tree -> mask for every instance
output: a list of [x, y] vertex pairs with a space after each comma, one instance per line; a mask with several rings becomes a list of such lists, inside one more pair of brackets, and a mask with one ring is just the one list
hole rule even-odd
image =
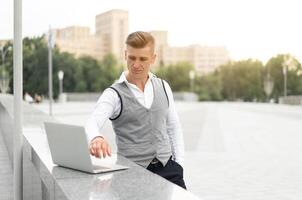
[[163, 66], [158, 69], [155, 73], [158, 77], [162, 78], [167, 81], [170, 85], [173, 91], [189, 91], [190, 89], [190, 82], [189, 73], [192, 69], [193, 71], [193, 66], [190, 64], [185, 62], [181, 62], [176, 64], [167, 66], [168, 67]]
[[265, 73], [269, 73], [272, 77], [274, 81], [274, 86], [271, 97], [272, 96], [277, 102], [279, 97], [279, 96], [283, 96], [284, 92], [284, 81], [283, 68], [283, 64], [287, 57], [292, 57], [293, 59], [293, 64], [292, 68], [288, 68], [287, 73], [287, 95], [297, 95], [302, 94], [302, 85], [301, 87], [302, 81], [300, 76], [299, 78], [299, 73], [298, 73], [301, 69], [301, 65], [297, 59], [292, 56], [288, 54], [287, 55], [281, 54], [270, 59], [265, 66]]
[[54, 55], [53, 59], [54, 71], [53, 75], [54, 81], [54, 87], [56, 92], [58, 88], [58, 78], [56, 75], [59, 70], [62, 70], [64, 73], [64, 87], [63, 91], [66, 92], [75, 92], [77, 87], [79, 87], [78, 84], [82, 83], [82, 77], [76, 77], [80, 74], [81, 74], [78, 70], [79, 66], [78, 68], [79, 63], [77, 59], [72, 54], [65, 52], [60, 52], [59, 49], [55, 48], [53, 55]]
[[123, 66], [118, 66], [118, 62], [116, 58], [113, 54], [108, 54], [106, 55], [105, 55], [101, 63], [103, 71], [103, 86], [102, 88], [103, 90], [111, 85], [119, 76], [123, 70]]
[[[302, 70], [301, 63], [291, 55], [278, 55], [271, 58], [264, 67], [260, 61], [249, 59], [250, 60], [233, 61], [220, 66], [215, 72], [202, 76], [196, 77], [194, 81], [194, 90], [199, 96], [200, 100], [237, 100], [252, 101], [256, 99], [260, 101], [265, 101], [264, 85], [264, 81], [268, 73], [274, 81], [274, 88], [271, 96], [277, 100], [279, 96], [283, 96], [284, 86], [284, 78], [282, 70], [283, 64], [287, 57], [293, 57], [293, 66], [288, 69], [287, 78], [287, 90], [288, 95], [302, 95]], [[58, 97], [59, 83], [57, 73], [60, 70], [64, 71], [64, 92], [100, 92], [112, 84], [116, 80], [123, 69], [118, 63], [114, 55], [108, 54], [100, 61], [88, 56], [84, 56], [77, 58], [70, 53], [62, 52], [55, 46], [53, 50], [53, 89], [54, 97]], [[48, 49], [44, 36], [23, 39], [23, 90], [31, 95], [38, 94], [48, 96]], [[166, 66], [162, 66], [154, 73], [159, 77], [168, 81], [173, 91], [190, 91], [190, 83], [189, 72], [194, 69], [192, 65], [185, 62]], [[9, 51], [6, 56], [5, 67], [9, 74], [10, 78], [10, 91], [13, 91], [13, 52]], [[9, 41], [5, 46], [12, 45]]]
[[107, 54], [109, 55], [104, 56], [103, 60], [99, 61], [89, 56], [83, 56], [77, 59], [75, 64], [73, 68], [74, 68], [74, 72], [73, 77], [76, 81], [75, 86], [73, 89], [74, 92], [98, 92], [102, 91], [111, 85], [118, 77], [122, 69], [118, 67], [116, 58], [111, 54]]
[[48, 49], [43, 36], [30, 39], [31, 38], [25, 38], [23, 41], [23, 88], [24, 92], [27, 92], [32, 95], [37, 94], [47, 94], [48, 88]]
[[201, 101], [217, 101], [222, 100], [222, 87], [221, 82], [218, 71], [216, 71], [214, 72], [204, 76], [198, 76], [195, 80], [195, 88], [194, 92], [198, 94], [200, 102]]
[[263, 65], [260, 61], [250, 59], [234, 62], [230, 62], [220, 67], [219, 72], [221, 80], [222, 88], [222, 94], [225, 99], [231, 100], [235, 100], [240, 99], [246, 101], [252, 101], [256, 99], [261, 100], [265, 99], [265, 96], [263, 86]]
[[[117, 59], [112, 55], [106, 55], [102, 61], [99, 61], [89, 56], [84, 56], [77, 58], [72, 54], [60, 51], [56, 45], [53, 50], [53, 93], [55, 98], [58, 96], [59, 82], [57, 74], [60, 69], [64, 72], [64, 92], [99, 92], [111, 85], [118, 76], [122, 69], [123, 68], [117, 66]], [[48, 96], [48, 49], [44, 35], [39, 37], [29, 38], [24, 38], [23, 43], [23, 74], [24, 92], [27, 92], [32, 95], [37, 94]], [[7, 65], [12, 67], [12, 52], [7, 53]], [[13, 88], [12, 82], [13, 72], [13, 67], [8, 68], [10, 76], [10, 88]]]
[[[4, 69], [3, 69], [0, 70], [0, 73], [2, 73], [2, 70], [4, 70], [4, 73], [7, 74], [8, 74], [9, 81], [8, 85], [9, 87], [7, 92], [12, 92], [12, 88], [13, 80], [12, 82], [13, 66], [13, 54], [12, 47], [9, 51], [8, 49], [13, 46], [12, 42], [10, 41], [3, 46], [3, 48], [6, 52], [5, 58]], [[0, 63], [1, 69], [2, 67], [2, 62], [3, 64], [2, 56], [0, 56]]]

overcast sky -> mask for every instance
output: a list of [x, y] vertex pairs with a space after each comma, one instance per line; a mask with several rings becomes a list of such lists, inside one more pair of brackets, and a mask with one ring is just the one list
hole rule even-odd
[[[47, 30], [50, 24], [53, 28], [60, 28], [72, 25], [80, 25], [89, 26], [94, 32], [94, 25], [95, 15], [113, 9], [123, 9], [129, 11], [129, 28], [130, 32], [138, 30], [164, 30], [168, 31], [169, 43], [172, 46], [183, 46], [193, 44], [226, 46], [230, 53], [232, 58], [237, 60], [240, 59], [252, 58], [259, 59], [265, 62], [271, 57], [279, 53], [290, 53], [302, 61], [302, 1], [296, 0], [184, 0], [154, 0], [150, 1], [136, 0], [51, 0], [23, 0], [23, 36], [30, 36], [40, 35]], [[13, 37], [13, 0], [0, 0], [0, 39], [8, 39]]]

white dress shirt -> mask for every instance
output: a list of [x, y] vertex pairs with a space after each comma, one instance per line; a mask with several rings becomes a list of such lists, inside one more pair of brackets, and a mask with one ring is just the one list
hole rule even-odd
[[[88, 137], [89, 141], [98, 136], [104, 136], [101, 134], [101, 130], [106, 121], [110, 118], [117, 117], [120, 112], [121, 106], [120, 100], [117, 94], [113, 89], [107, 88], [102, 94], [98, 100], [94, 110], [92, 114], [88, 119], [86, 123], [85, 130]], [[179, 120], [175, 107], [172, 91], [168, 83], [165, 80], [164, 83], [165, 87], [169, 101], [169, 106], [166, 123], [167, 127], [167, 131], [171, 145], [172, 155], [174, 159], [178, 163], [183, 166], [184, 164], [184, 146], [182, 129]], [[149, 108], [151, 107], [153, 100], [153, 86], [150, 77], [155, 76], [151, 73], [149, 73], [149, 77], [144, 88], [144, 92], [140, 90], [137, 86], [127, 81], [126, 76], [127, 72], [123, 72], [119, 78], [118, 83], [125, 82], [131, 91], [137, 99], [144, 107]]]

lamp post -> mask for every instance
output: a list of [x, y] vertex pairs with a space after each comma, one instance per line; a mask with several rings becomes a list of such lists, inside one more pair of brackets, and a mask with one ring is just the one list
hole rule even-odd
[[63, 92], [63, 83], [64, 73], [61, 69], [58, 73], [59, 85], [59, 94], [60, 96]]
[[271, 77], [269, 72], [268, 74], [267, 72], [267, 75], [265, 79], [264, 80], [264, 90], [266, 94], [267, 98], [267, 101], [269, 101], [269, 98], [272, 92], [274, 86], [274, 82]]
[[49, 86], [49, 115], [52, 116], [52, 111], [53, 93], [53, 79], [52, 75], [53, 71], [52, 60], [52, 50], [54, 46], [54, 37], [51, 29], [49, 26], [48, 41], [48, 64]]
[[282, 67], [284, 78], [284, 97], [288, 96], [287, 95], [287, 62], [283, 62]]
[[4, 46], [1, 46], [0, 51], [1, 51], [2, 59], [2, 66], [0, 78], [0, 87], [1, 93], [6, 93], [8, 91], [9, 87], [9, 78], [7, 72], [5, 70], [5, 59], [7, 52], [11, 50], [13, 48], [10, 46], [6, 49], [4, 49]]
[[293, 70], [296, 66], [295, 62], [294, 61], [292, 56], [285, 56], [284, 60], [282, 64], [282, 68], [284, 77], [284, 97], [288, 96], [287, 95], [287, 74], [289, 70]]
[[194, 70], [190, 70], [189, 72], [190, 84], [190, 91], [193, 92], [194, 92], [194, 82], [195, 74]]
[[14, 22], [13, 57], [13, 95], [14, 93], [13, 120], [14, 125], [13, 134], [13, 147], [14, 151], [13, 156], [13, 182], [14, 200], [22, 200], [23, 194], [23, 161], [22, 157], [23, 153], [23, 132], [22, 134], [23, 126], [23, 108], [22, 104], [23, 78], [23, 56], [22, 52], [23, 48], [22, 43], [22, 0], [14, 0]]

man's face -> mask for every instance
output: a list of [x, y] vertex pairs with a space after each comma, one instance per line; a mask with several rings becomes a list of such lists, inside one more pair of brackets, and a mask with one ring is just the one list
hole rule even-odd
[[136, 79], [145, 78], [147, 77], [150, 70], [150, 65], [154, 63], [156, 56], [153, 50], [150, 46], [146, 45], [148, 46], [141, 48], [134, 48], [128, 45], [127, 46], [125, 53], [125, 58], [127, 62], [127, 66], [129, 73], [130, 76]]

